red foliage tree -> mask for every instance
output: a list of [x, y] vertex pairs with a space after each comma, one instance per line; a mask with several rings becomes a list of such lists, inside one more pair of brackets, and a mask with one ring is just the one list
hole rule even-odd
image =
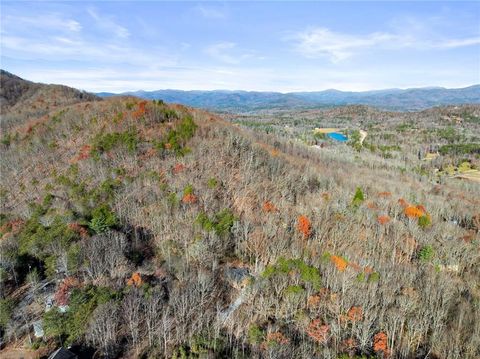
[[63, 306], [68, 305], [69, 302], [70, 290], [75, 287], [79, 285], [79, 284], [78, 280], [72, 277], [66, 277], [58, 287], [57, 290], [54, 295], [54, 299], [58, 306]]
[[328, 340], [328, 335], [330, 327], [329, 325], [323, 324], [322, 323], [320, 319], [314, 319], [309, 325], [307, 329], [307, 333], [311, 339], [312, 338], [315, 341], [323, 344], [327, 342]]
[[172, 170], [173, 174], [177, 174], [182, 172], [185, 168], [185, 165], [178, 163], [176, 164], [175, 164]]
[[269, 345], [276, 344], [285, 345], [289, 343], [289, 339], [284, 336], [281, 332], [272, 332], [267, 334], [265, 341], [261, 344], [262, 349], [266, 349]]
[[78, 223], [69, 223], [68, 226], [69, 228], [77, 233], [83, 238], [88, 237], [88, 231], [82, 226]]

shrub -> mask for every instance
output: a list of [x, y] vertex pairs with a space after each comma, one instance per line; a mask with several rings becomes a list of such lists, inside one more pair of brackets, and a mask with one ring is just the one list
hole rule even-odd
[[352, 205], [356, 207], [360, 206], [365, 199], [364, 194], [361, 188], [359, 187], [357, 187], [352, 201]]
[[373, 283], [378, 282], [380, 278], [380, 274], [378, 272], [375, 272], [371, 273], [368, 277], [368, 283]]
[[441, 155], [445, 155], [449, 154], [454, 155], [479, 154], [480, 154], [480, 143], [464, 143], [460, 144], [451, 144], [442, 146], [439, 148], [439, 152]]
[[230, 209], [225, 209], [216, 213], [213, 218], [209, 218], [205, 213], [200, 213], [197, 217], [196, 222], [201, 225], [202, 228], [207, 231], [215, 231], [216, 234], [220, 236], [224, 235], [230, 232], [230, 230], [236, 220], [236, 219]]
[[189, 152], [189, 149], [185, 147], [186, 141], [190, 139], [194, 134], [196, 130], [197, 126], [194, 122], [191, 116], [184, 117], [176, 128], [169, 131], [166, 136], [165, 140], [156, 144], [157, 150], [163, 151], [164, 149], [173, 151], [177, 156], [183, 156]]
[[211, 189], [216, 188], [218, 184], [218, 183], [217, 179], [213, 178], [210, 178], [207, 183], [207, 186]]
[[321, 286], [321, 276], [319, 270], [315, 267], [308, 265], [301, 259], [287, 259], [280, 257], [275, 265], [268, 265], [262, 274], [262, 277], [267, 278], [267, 279], [275, 275], [286, 274], [292, 271], [296, 271], [300, 277], [305, 283], [309, 283], [315, 290], [319, 290]]
[[134, 152], [139, 144], [139, 139], [137, 133], [133, 130], [122, 132], [116, 132], [104, 134], [98, 134], [93, 140], [91, 153], [96, 154], [107, 152], [118, 146], [123, 146], [128, 149], [129, 152]]
[[167, 199], [168, 204], [173, 207], [177, 205], [179, 202], [179, 200], [176, 193], [174, 192], [172, 192], [168, 194]]
[[249, 343], [254, 345], [257, 344], [261, 343], [264, 339], [265, 334], [264, 333], [262, 329], [256, 325], [251, 325], [248, 331], [248, 335]]
[[433, 247], [430, 245], [426, 245], [421, 248], [419, 252], [419, 259], [425, 262], [427, 262], [431, 260], [434, 256], [435, 253]]
[[356, 277], [357, 282], [361, 283], [365, 282], [365, 278], [366, 279], [365, 273], [361, 272], [363, 273], [359, 273]]
[[189, 184], [184, 188], [183, 193], [184, 197], [186, 195], [193, 194], [193, 186], [190, 184]]
[[13, 300], [8, 298], [3, 298], [5, 299], [0, 299], [0, 329], [5, 329], [9, 322], [15, 306]]
[[293, 296], [301, 294], [305, 291], [303, 287], [298, 285], [290, 285], [292, 286], [288, 286], [285, 290], [285, 294]]
[[431, 224], [431, 220], [429, 215], [424, 214], [418, 218], [418, 225], [422, 228], [426, 228], [430, 226]]
[[102, 205], [96, 208], [92, 212], [92, 217], [89, 223], [89, 227], [96, 233], [100, 233], [104, 232], [113, 227], [117, 225], [118, 220], [115, 214], [108, 205]]

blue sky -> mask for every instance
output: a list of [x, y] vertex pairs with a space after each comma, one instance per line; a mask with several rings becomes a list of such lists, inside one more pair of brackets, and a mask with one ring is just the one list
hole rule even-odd
[[189, 90], [236, 89], [266, 91], [312, 91], [332, 88], [355, 91], [389, 88], [404, 88], [429, 86], [462, 87], [480, 83], [480, 2], [387, 1], [365, 2], [149, 2], [104, 1], [99, 2], [1, 2], [1, 67], [24, 78], [44, 83], [60, 83], [90, 91], [154, 90], [167, 88]]

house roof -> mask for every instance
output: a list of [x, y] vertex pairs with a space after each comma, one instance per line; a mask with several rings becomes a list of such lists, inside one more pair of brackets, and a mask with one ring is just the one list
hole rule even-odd
[[62, 347], [58, 349], [49, 356], [48, 359], [76, 359], [77, 357], [78, 356], [67, 349], [66, 349]]

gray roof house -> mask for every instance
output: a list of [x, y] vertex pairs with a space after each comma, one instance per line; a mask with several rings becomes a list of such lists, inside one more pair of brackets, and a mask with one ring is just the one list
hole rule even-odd
[[52, 353], [48, 358], [49, 359], [77, 359], [77, 355], [66, 349], [62, 347]]

